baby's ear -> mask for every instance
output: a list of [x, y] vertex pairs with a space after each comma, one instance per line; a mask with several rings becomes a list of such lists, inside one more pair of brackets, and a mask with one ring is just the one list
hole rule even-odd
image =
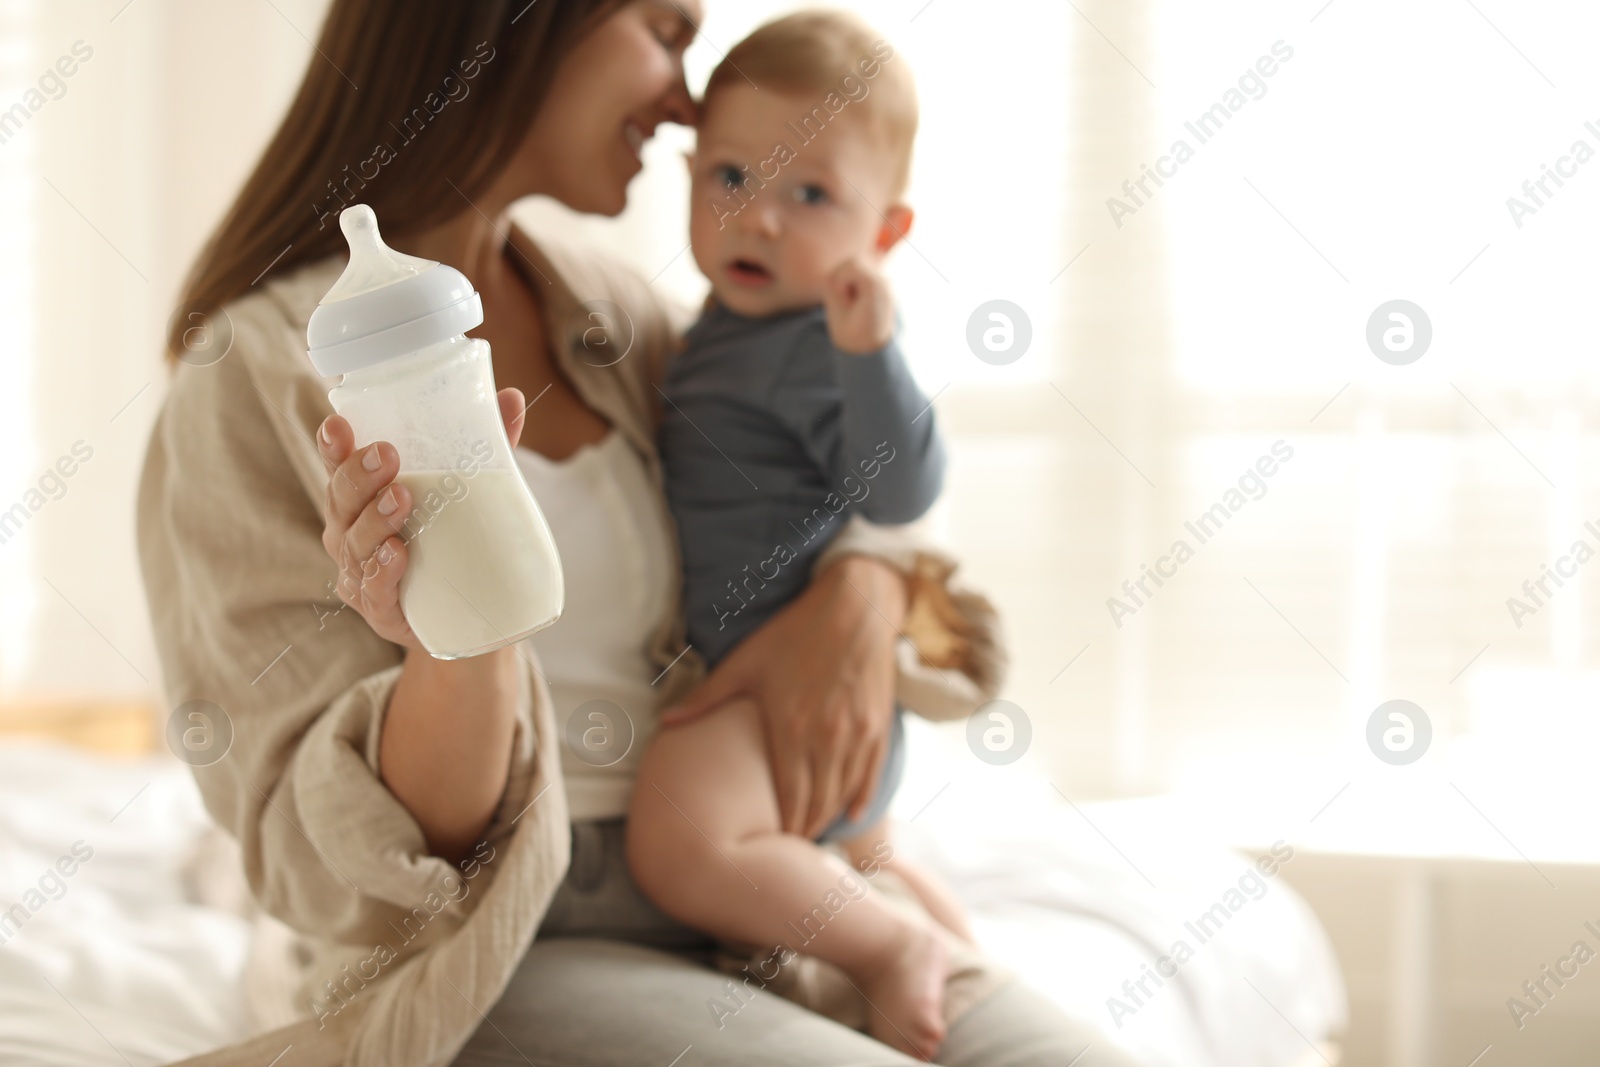
[[881, 255], [886, 253], [910, 233], [915, 214], [908, 205], [897, 203], [887, 207], [883, 213], [886, 221], [880, 228], [876, 242], [876, 250]]

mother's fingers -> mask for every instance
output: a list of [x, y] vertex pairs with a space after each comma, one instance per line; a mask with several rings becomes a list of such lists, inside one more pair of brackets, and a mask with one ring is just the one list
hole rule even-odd
[[334, 414], [324, 419], [318, 430], [316, 443], [327, 473], [331, 476], [338, 465], [347, 458], [354, 445], [353, 431], [348, 422], [341, 416]]
[[353, 519], [354, 511], [348, 511], [348, 503], [335, 496], [336, 483], [350, 481], [349, 475], [341, 469], [350, 459], [355, 449], [354, 430], [342, 416], [333, 413], [322, 421], [316, 433], [316, 445], [329, 479], [326, 496], [326, 516], [323, 542], [326, 549], [337, 560], [339, 556], [339, 544], [345, 531]]
[[886, 748], [882, 739], [877, 739], [870, 743], [853, 745], [841, 780], [844, 808], [851, 820], [860, 820], [875, 794]]
[[768, 745], [783, 831], [799, 835], [804, 832], [810, 801], [811, 789], [810, 770], [801, 753], [793, 745], [779, 746]]
[[399, 584], [408, 563], [408, 547], [399, 536], [390, 536], [360, 565], [355, 576], [358, 583], [358, 610], [378, 632], [401, 634], [409, 633], [409, 625], [405, 618], [399, 602]]
[[[385, 487], [393, 482], [399, 471], [398, 455], [393, 445], [380, 441], [350, 452], [331, 472], [328, 490], [328, 527], [338, 536], [351, 527]], [[363, 545], [362, 559], [377, 546], [374, 541]]]
[[525, 401], [524, 394], [516, 387], [508, 387], [498, 391], [500, 411], [510, 444], [516, 446], [525, 423], [526, 409], [532, 405]]
[[402, 532], [405, 524], [410, 518], [410, 509], [413, 499], [409, 489], [402, 483], [396, 482], [383, 488], [359, 513], [343, 534], [340, 561], [346, 569], [355, 570], [369, 564], [382, 545]]
[[810, 751], [813, 788], [805, 821], [805, 836], [813, 838], [826, 829], [842, 808], [843, 773], [851, 745], [859, 740], [848, 735], [849, 720], [841, 714], [825, 719], [825, 736], [816, 739]]

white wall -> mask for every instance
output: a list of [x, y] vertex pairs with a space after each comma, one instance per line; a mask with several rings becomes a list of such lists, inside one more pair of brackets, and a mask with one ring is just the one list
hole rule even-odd
[[[911, 244], [891, 260], [914, 365], [955, 444], [950, 486], [937, 517], [972, 578], [995, 593], [1011, 627], [1014, 699], [1035, 722], [1037, 764], [1080, 791], [1275, 789], [1390, 772], [1366, 751], [1361, 726], [1376, 700], [1404, 696], [1430, 710], [1441, 771], [1516, 811], [1519, 782], [1575, 778], [1600, 734], [1590, 714], [1600, 602], [1575, 580], [1522, 628], [1510, 623], [1504, 603], [1597, 517], [1596, 376], [1585, 297], [1600, 279], [1589, 245], [1600, 187], [1586, 168], [1522, 229], [1508, 220], [1503, 200], [1583, 134], [1595, 12], [1566, 0], [1476, 10], [1431, 0], [1389, 17], [1371, 4], [1248, 1], [1216, 9], [1168, 0], [1007, 0], [976, 9], [950, 0], [876, 0], [858, 5], [916, 70], [925, 108], [910, 198], [920, 211]], [[161, 337], [180, 273], [253, 162], [312, 53], [322, 0], [220, 3], [191, 0], [0, 0], [0, 108], [81, 38], [95, 55], [0, 153], [0, 511], [80, 437], [96, 456], [0, 553], [0, 698], [154, 694], [155, 669], [131, 539], [133, 481], [162, 388]], [[662, 129], [622, 219], [572, 219], [547, 203], [524, 206], [531, 218], [607, 246], [683, 300], [702, 292], [684, 248], [686, 131]], [[1279, 436], [1296, 445], [1295, 462], [1135, 616], [1115, 626], [1106, 603]], [[1115, 227], [1105, 201], [1282, 37], [1296, 55], [1150, 205]], [[1364, 346], [1365, 317], [1378, 300], [1410, 294], [1435, 313], [1435, 348], [1411, 368], [1380, 364]], [[1006, 368], [977, 361], [963, 337], [971, 310], [996, 295], [1022, 304], [1036, 327], [1033, 349]], [[696, 86], [735, 39], [790, 1], [713, 2], [689, 61]]]
[[68, 480], [66, 495], [40, 509], [0, 552], [0, 695], [30, 700], [155, 694], [159, 676], [145, 616], [132, 535], [133, 493], [144, 445], [163, 392], [162, 336], [182, 271], [253, 162], [297, 82], [322, 6], [317, 0], [278, 0], [275, 4], [219, 4], [195, 0], [137, 0], [129, 6], [103, 2], [5, 0], [0, 43], [6, 57], [0, 107], [24, 99], [24, 90], [79, 41], [94, 54], [68, 79], [61, 99], [49, 100], [0, 151], [0, 167], [16, 209], [8, 208], [0, 286], [26, 282], [32, 290], [4, 327], [23, 341], [8, 351], [0, 372], [10, 410], [28, 427], [0, 457], [0, 507], [9, 507], [77, 440], [93, 449], [93, 458]]

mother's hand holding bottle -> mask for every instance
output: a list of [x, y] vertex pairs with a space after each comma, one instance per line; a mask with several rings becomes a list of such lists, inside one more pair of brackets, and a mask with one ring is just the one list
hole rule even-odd
[[329, 396], [336, 410], [318, 429], [318, 448], [329, 474], [323, 546], [338, 566], [337, 593], [381, 637], [407, 650], [386, 707], [379, 747], [379, 777], [418, 823], [431, 853], [455, 861], [479, 841], [505, 790], [522, 690], [521, 639], [559, 617], [564, 594], [560, 565], [548, 528], [511, 458], [524, 423], [525, 402], [519, 389], [494, 390], [488, 344], [464, 335], [483, 319], [480, 298], [462, 274], [435, 262], [397, 253], [383, 243], [371, 208], [354, 204], [339, 217], [352, 254], [345, 270], [311, 317], [307, 339], [310, 358], [321, 375], [341, 377]]
[[[415, 504], [409, 487], [396, 480], [400, 462], [394, 445], [381, 440], [358, 449], [348, 420], [331, 414], [319, 428], [317, 445], [330, 476], [323, 544], [338, 567], [337, 590], [342, 601], [358, 612], [378, 635], [408, 650], [386, 713], [380, 742], [379, 769], [381, 780], [418, 821], [431, 852], [453, 862], [468, 854], [490, 821], [506, 786], [520, 690], [518, 648], [509, 645], [472, 658], [437, 660], [424, 649], [408, 623], [400, 605], [400, 585], [410, 557], [399, 531]], [[516, 445], [523, 427], [525, 403], [521, 391], [510, 387], [497, 393], [509, 443]]]
[[[408, 548], [400, 533], [415, 504], [410, 488], [396, 479], [401, 466], [395, 446], [382, 440], [357, 449], [349, 421], [336, 414], [325, 419], [318, 431], [317, 445], [329, 475], [325, 525], [321, 542], [340, 570], [335, 584], [340, 599], [361, 614], [380, 637], [410, 649], [423, 650], [400, 606], [400, 583], [408, 562]], [[497, 397], [509, 442], [515, 448], [525, 421], [525, 401], [520, 389], [500, 389]]]

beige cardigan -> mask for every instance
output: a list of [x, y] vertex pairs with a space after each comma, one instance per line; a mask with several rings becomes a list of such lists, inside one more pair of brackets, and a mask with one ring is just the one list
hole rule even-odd
[[[139, 487], [136, 516], [140, 558], [170, 708], [200, 698], [221, 707], [234, 734], [225, 757], [194, 772], [208, 811], [239, 843], [248, 885], [259, 907], [301, 933], [317, 954], [299, 1021], [188, 1062], [262, 1066], [290, 1048], [279, 1064], [443, 1065], [449, 1062], [497, 1000], [532, 939], [569, 862], [568, 820], [551, 701], [531, 662], [526, 668], [508, 787], [478, 849], [483, 865], [460, 872], [429, 852], [417, 822], [380, 781], [377, 767], [383, 714], [402, 665], [403, 650], [379, 637], [333, 593], [334, 565], [321, 545], [327, 478], [312, 435], [332, 409], [326, 393], [334, 381], [317, 376], [304, 352], [308, 316], [343, 268], [343, 257], [332, 257], [270, 280], [227, 306], [234, 337], [226, 356], [210, 366], [179, 365], [154, 429]], [[584, 401], [611, 422], [661, 479], [653, 440], [658, 381], [678, 332], [653, 290], [630, 271], [514, 231], [513, 243], [539, 293], [554, 356]], [[951, 621], [972, 647], [962, 671], [933, 669], [902, 648], [899, 696], [928, 717], [962, 716], [997, 691], [1001, 666], [993, 612], [981, 596], [958, 593], [912, 612]], [[855, 519], [828, 553], [871, 552], [942, 586], [951, 564], [903, 530], [877, 529]], [[675, 607], [660, 623], [650, 654], [666, 673], [662, 702], [687, 691], [705, 672], [697, 653], [683, 650], [683, 618]], [[589, 300], [610, 300], [632, 319], [633, 345], [621, 362], [582, 358]], [[324, 1005], [314, 1018], [309, 996]]]

